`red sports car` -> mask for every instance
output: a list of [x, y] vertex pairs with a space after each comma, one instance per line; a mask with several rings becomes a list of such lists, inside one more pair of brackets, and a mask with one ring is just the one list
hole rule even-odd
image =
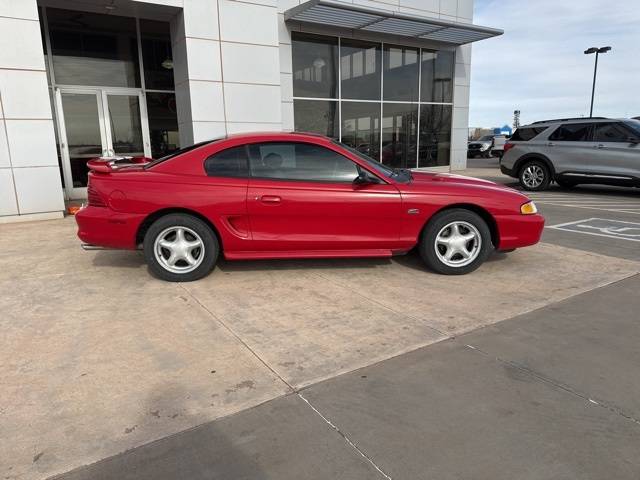
[[166, 157], [154, 160], [144, 158], [96, 159], [89, 162], [88, 204], [77, 213], [78, 235], [86, 249], [105, 248], [133, 249], [142, 248], [151, 272], [163, 279], [171, 281], [192, 281], [207, 275], [213, 268], [220, 253], [229, 260], [287, 258], [386, 257], [403, 254], [417, 246], [427, 266], [442, 274], [463, 274], [475, 270], [494, 250], [507, 251], [538, 243], [545, 222], [534, 205], [524, 194], [488, 181], [447, 174], [417, 172], [390, 168], [345, 145], [319, 135], [291, 133], [258, 133], [235, 135], [190, 146]]

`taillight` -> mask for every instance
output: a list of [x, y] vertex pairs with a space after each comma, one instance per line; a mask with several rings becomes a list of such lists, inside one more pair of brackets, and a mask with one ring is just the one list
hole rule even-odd
[[98, 207], [106, 207], [106, 205], [102, 198], [97, 191], [91, 184], [90, 181], [87, 187], [87, 191], [88, 205]]
[[503, 153], [505, 153], [506, 154], [511, 148], [515, 146], [515, 144], [507, 142], [507, 143], [504, 144], [504, 148]]

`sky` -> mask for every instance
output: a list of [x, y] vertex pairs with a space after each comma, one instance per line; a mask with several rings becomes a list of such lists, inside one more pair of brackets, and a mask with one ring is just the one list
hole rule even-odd
[[623, 117], [640, 116], [640, 0], [475, 0], [474, 24], [503, 29], [506, 33], [499, 37], [474, 43], [472, 49], [470, 104], [470, 127], [496, 127], [513, 123], [513, 110], [521, 109], [521, 124], [543, 119], [588, 116], [595, 56], [582, 54], [589, 47], [612, 46], [612, 51], [599, 55], [594, 110], [594, 116]]

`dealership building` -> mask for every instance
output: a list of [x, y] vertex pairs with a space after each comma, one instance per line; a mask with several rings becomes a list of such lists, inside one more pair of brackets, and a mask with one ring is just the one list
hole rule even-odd
[[61, 217], [67, 201], [80, 201], [86, 196], [87, 160], [99, 156], [137, 156], [160, 157], [193, 143], [239, 132], [294, 130], [320, 133], [335, 138], [390, 166], [448, 171], [466, 167], [471, 43], [502, 34], [501, 30], [472, 24], [474, 0], [0, 0], [0, 222]]

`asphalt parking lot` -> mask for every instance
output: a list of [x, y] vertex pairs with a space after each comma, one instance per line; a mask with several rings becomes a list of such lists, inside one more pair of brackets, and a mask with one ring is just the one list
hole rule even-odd
[[[414, 254], [392, 260], [223, 262], [210, 277], [190, 284], [166, 284], [149, 277], [139, 252], [82, 252], [75, 237], [73, 219], [26, 224], [0, 225], [0, 289], [0, 326], [5, 347], [0, 353], [0, 476], [7, 479], [175, 479], [473, 478], [478, 479], [637, 479], [640, 475], [640, 384], [636, 368], [640, 361], [637, 291], [640, 287], [640, 231], [640, 191], [591, 187], [568, 190], [554, 189], [533, 196], [547, 220], [543, 244], [493, 258], [476, 273], [463, 277], [443, 277], [425, 271]], [[474, 168], [468, 173], [512, 184], [492, 168]]]

